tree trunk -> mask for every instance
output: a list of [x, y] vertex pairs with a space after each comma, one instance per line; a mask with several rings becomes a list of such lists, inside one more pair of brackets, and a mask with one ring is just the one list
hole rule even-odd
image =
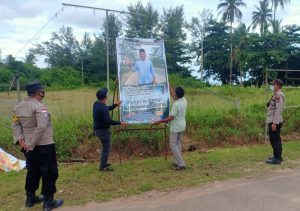
[[243, 86], [243, 70], [244, 69], [240, 68], [240, 85]]

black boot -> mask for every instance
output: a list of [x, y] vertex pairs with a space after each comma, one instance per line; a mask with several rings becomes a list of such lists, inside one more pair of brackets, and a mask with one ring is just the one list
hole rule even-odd
[[63, 200], [61, 199], [54, 199], [52, 195], [51, 197], [45, 197], [43, 208], [44, 211], [51, 211], [51, 210], [62, 206], [63, 204]]
[[37, 196], [33, 193], [28, 193], [26, 194], [27, 196], [25, 204], [25, 207], [32, 207], [36, 204], [38, 204], [44, 201], [44, 199], [43, 195], [39, 196]]
[[278, 158], [274, 158], [272, 159], [264, 161], [268, 164], [279, 165], [281, 164], [281, 160]]

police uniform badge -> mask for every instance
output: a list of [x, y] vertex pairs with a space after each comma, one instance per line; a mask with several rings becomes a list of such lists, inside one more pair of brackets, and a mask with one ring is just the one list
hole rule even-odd
[[48, 116], [48, 112], [46, 108], [42, 108], [42, 113], [45, 118], [49, 117]]

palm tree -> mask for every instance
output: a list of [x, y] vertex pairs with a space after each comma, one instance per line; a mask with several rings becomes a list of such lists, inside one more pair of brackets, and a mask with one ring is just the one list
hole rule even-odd
[[276, 33], [274, 34], [279, 33], [280, 33], [281, 29], [281, 26], [282, 20], [272, 20], [271, 23], [273, 29], [273, 33]]
[[244, 69], [246, 64], [245, 53], [243, 47], [246, 41], [246, 38], [249, 32], [249, 30], [244, 23], [241, 23], [236, 29], [234, 35], [237, 40], [238, 40], [238, 44], [233, 53], [233, 60], [234, 64], [238, 67], [240, 75], [240, 83], [241, 87], [243, 85], [243, 81]]
[[283, 10], [285, 6], [286, 5], [291, 2], [289, 1], [291, 0], [271, 0], [272, 4], [273, 14], [273, 20], [275, 23], [276, 17], [276, 13], [278, 6], [282, 6], [281, 7]]
[[239, 21], [242, 17], [242, 13], [240, 9], [238, 8], [242, 7], [246, 7], [246, 4], [242, 1], [244, 0], [220, 0], [221, 2], [218, 6], [219, 14], [222, 14], [222, 19], [227, 22], [230, 22], [230, 35], [231, 39], [230, 48], [230, 84], [232, 84], [232, 76], [233, 56], [233, 48], [232, 44], [233, 40], [232, 41], [233, 28], [232, 26], [236, 17]]
[[257, 10], [252, 13], [252, 26], [253, 30], [257, 28], [257, 26], [260, 26], [260, 34], [262, 35], [266, 33], [268, 26], [268, 22], [271, 22], [272, 18], [272, 11], [269, 7], [268, 0], [264, 0], [259, 2], [260, 4], [260, 6], [255, 6]]

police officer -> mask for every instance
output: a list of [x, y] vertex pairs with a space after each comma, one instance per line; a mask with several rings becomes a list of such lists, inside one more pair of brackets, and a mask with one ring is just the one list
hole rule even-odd
[[283, 80], [279, 79], [275, 79], [272, 83], [273, 84], [272, 88], [274, 92], [274, 94], [267, 105], [268, 109], [267, 110], [267, 120], [269, 135], [270, 142], [273, 149], [273, 157], [266, 160], [267, 165], [268, 164], [279, 164], [283, 161], [282, 156], [282, 149], [281, 136], [280, 136], [283, 119], [282, 115], [285, 99], [285, 97], [282, 91]]
[[[33, 82], [26, 85], [28, 97], [13, 108], [13, 130], [14, 144], [20, 146], [26, 158], [26, 162], [27, 172], [25, 188], [27, 197], [25, 205], [27, 207], [31, 207], [38, 203], [44, 202], [43, 206], [44, 211], [48, 211], [63, 205], [63, 200], [59, 199], [55, 200], [53, 197], [56, 190], [55, 184], [58, 177], [58, 172], [56, 154], [53, 138], [53, 130], [51, 120], [51, 116], [45, 105], [41, 102], [45, 95], [42, 85], [38, 82]], [[37, 196], [36, 191], [39, 186], [39, 182], [42, 177], [42, 190], [41, 192], [42, 196]]]

